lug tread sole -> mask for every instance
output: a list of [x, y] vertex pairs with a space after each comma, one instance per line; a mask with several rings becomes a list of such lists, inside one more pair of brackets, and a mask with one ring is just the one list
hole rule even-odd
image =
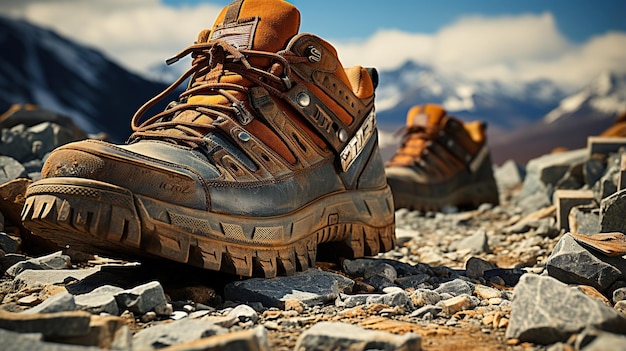
[[[377, 196], [380, 200], [365, 199], [362, 207], [368, 209], [370, 216], [374, 215], [371, 208], [384, 212], [383, 218], [366, 223], [357, 221], [337, 222], [324, 218], [325, 224], [311, 219], [312, 215], [302, 216], [303, 225], [299, 225], [293, 216], [272, 219], [273, 223], [284, 221], [283, 225], [262, 225], [254, 217], [237, 218], [240, 224], [224, 215], [209, 219], [201, 219], [183, 211], [168, 211], [164, 218], [156, 218], [155, 204], [144, 198], [134, 195], [126, 189], [95, 181], [84, 180], [80, 181], [72, 180], [72, 184], [44, 180], [35, 183], [28, 188], [21, 216], [24, 226], [37, 235], [50, 240], [62, 246], [69, 246], [82, 251], [118, 256], [155, 256], [189, 264], [197, 267], [249, 277], [254, 276], [270, 278], [279, 275], [291, 275], [315, 266], [319, 243], [341, 253], [342, 257], [355, 258], [374, 255], [393, 249], [395, 242], [395, 231], [393, 205], [389, 189], [382, 190]], [[309, 233], [299, 233], [289, 240], [276, 240], [276, 236], [284, 236], [285, 228], [293, 228], [294, 232], [309, 228]], [[180, 209], [171, 204], [170, 208]]]

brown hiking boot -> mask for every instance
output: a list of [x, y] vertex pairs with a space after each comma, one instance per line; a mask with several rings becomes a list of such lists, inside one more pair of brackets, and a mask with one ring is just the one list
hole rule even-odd
[[[167, 90], [144, 105], [132, 118], [133, 133], [125, 146], [98, 141], [83, 141], [66, 145], [53, 151], [43, 167], [42, 179], [28, 188], [22, 216], [25, 226], [38, 235], [80, 250], [111, 255], [153, 255], [205, 268], [246, 276], [272, 277], [278, 274], [290, 274], [314, 265], [318, 244], [331, 242], [335, 257], [358, 257], [392, 249], [394, 245], [394, 211], [391, 192], [385, 180], [384, 165], [378, 149], [374, 103], [376, 72], [359, 66], [345, 69], [338, 60], [336, 51], [329, 43], [311, 34], [298, 34], [300, 14], [295, 7], [281, 0], [247, 0], [234, 2], [223, 9], [212, 29], [201, 32], [196, 43], [177, 55], [172, 62], [190, 53], [193, 59], [192, 68]], [[164, 111], [141, 122], [141, 115], [189, 76], [190, 82], [186, 91]]]
[[395, 207], [419, 210], [440, 210], [445, 207], [469, 208], [484, 203], [498, 204], [499, 200], [497, 187], [493, 175], [490, 153], [486, 143], [485, 124], [478, 122], [465, 123], [453, 117], [447, 115], [445, 110], [436, 105], [429, 104], [424, 106], [415, 106], [408, 112], [407, 123], [401, 144], [396, 153], [386, 165], [387, 180], [393, 192]]

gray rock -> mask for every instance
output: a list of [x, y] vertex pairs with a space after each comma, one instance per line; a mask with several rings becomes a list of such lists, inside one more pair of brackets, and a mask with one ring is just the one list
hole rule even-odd
[[297, 273], [291, 276], [268, 279], [255, 278], [228, 283], [224, 289], [225, 299], [230, 301], [259, 302], [268, 307], [284, 308], [285, 300], [297, 300], [308, 306], [319, 305], [334, 301], [341, 292], [351, 292], [355, 282], [343, 276], [336, 274], [315, 269], [310, 269], [304, 272]]
[[23, 126], [17, 127], [9, 129], [2, 129], [0, 140], [0, 154], [9, 156], [19, 161], [25, 161], [29, 158], [32, 158], [31, 151], [32, 153], [32, 144], [23, 136], [24, 130]]
[[22, 333], [40, 333], [47, 337], [67, 337], [85, 335], [89, 329], [91, 315], [83, 311], [73, 311], [69, 312], [63, 312], [36, 314], [16, 313], [4, 312], [0, 313], [0, 329], [4, 329]]
[[598, 206], [594, 204], [586, 205], [576, 206], [571, 209], [568, 218], [571, 232], [582, 234], [593, 234], [601, 232], [600, 221], [600, 210]]
[[345, 273], [351, 276], [362, 277], [367, 279], [375, 275], [380, 275], [393, 282], [397, 277], [398, 275], [394, 267], [382, 260], [372, 259], [358, 259], [352, 260], [346, 259], [343, 263], [343, 269]]
[[396, 279], [396, 283], [401, 287], [404, 289], [411, 288], [418, 288], [419, 285], [424, 283], [428, 281], [430, 279], [430, 275], [426, 274], [419, 274], [415, 275], [412, 275]]
[[607, 165], [605, 173], [602, 176], [599, 181], [594, 184], [593, 188], [598, 204], [603, 199], [615, 193], [618, 189], [618, 185], [620, 170], [620, 161], [619, 154], [611, 154], [607, 160]]
[[71, 268], [71, 261], [69, 256], [63, 255], [61, 251], [59, 251], [54, 253], [44, 256], [21, 261], [8, 268], [6, 272], [9, 276], [16, 277], [20, 273], [26, 270], [61, 270]]
[[525, 342], [530, 342], [545, 345], [567, 340], [570, 335], [577, 333], [589, 326], [612, 332], [623, 332], [626, 327], [626, 318], [596, 299], [587, 296], [575, 287], [569, 287], [554, 278], [532, 274], [524, 274], [515, 288], [509, 325], [506, 332], [506, 338], [515, 338]]
[[10, 254], [0, 255], [0, 272], [4, 273], [7, 269], [17, 263], [23, 261], [27, 261], [28, 257], [22, 254], [12, 253], [8, 253]]
[[90, 347], [71, 345], [42, 341], [41, 337], [36, 337], [36, 335], [30, 334], [22, 334], [6, 330], [0, 329], [0, 343], [3, 351], [100, 351], [103, 349], [96, 347]]
[[620, 257], [608, 257], [592, 250], [588, 250], [577, 242], [571, 235], [565, 234], [557, 244], [548, 259], [546, 265], [546, 270], [548, 275], [568, 284], [577, 284], [590, 285], [601, 291], [605, 291], [616, 281], [623, 278], [626, 271], [626, 260]]
[[104, 286], [97, 288], [87, 294], [75, 295], [75, 302], [78, 309], [86, 311], [95, 314], [106, 313], [114, 315], [119, 315], [120, 312], [114, 295], [121, 292], [125, 289], [109, 285], [104, 285]]
[[442, 313], [443, 309], [441, 306], [429, 305], [424, 305], [411, 313], [409, 316], [414, 317], [421, 318], [425, 316], [426, 314], [430, 314], [432, 316], [437, 316], [441, 311]]
[[510, 189], [515, 187], [520, 184], [524, 181], [526, 171], [524, 167], [513, 160], [508, 160], [500, 166], [494, 169], [494, 177], [499, 188], [506, 189]]
[[11, 253], [12, 254], [16, 253], [20, 250], [21, 244], [21, 238], [2, 232], [0, 232], [0, 249], [7, 254]]
[[387, 288], [391, 287], [395, 287], [397, 286], [393, 281], [386, 277], [381, 275], [374, 275], [372, 276], [367, 278], [363, 280], [363, 283], [373, 286], [376, 290], [380, 292]]
[[606, 172], [607, 161], [605, 156], [596, 154], [590, 156], [588, 160], [583, 164], [583, 173], [585, 184], [591, 188], [602, 176]]
[[411, 301], [404, 292], [393, 292], [395, 293], [383, 294], [363, 294], [349, 295], [341, 294], [336, 304], [343, 307], [349, 308], [361, 305], [384, 304], [393, 307], [399, 306], [403, 307], [412, 305]]
[[25, 167], [19, 162], [13, 158], [8, 156], [0, 156], [0, 185], [10, 181], [18, 178], [22, 178], [28, 176]]
[[486, 271], [497, 268], [497, 266], [490, 262], [486, 261], [481, 258], [477, 257], [470, 257], [465, 264], [465, 273], [467, 277], [474, 279], [483, 278]]
[[184, 343], [173, 346], [167, 349], [169, 351], [207, 351], [211, 350], [228, 351], [270, 351], [268, 340], [267, 330], [262, 326], [258, 326], [253, 329], [233, 332], [217, 337], [210, 337], [188, 343]]
[[132, 343], [133, 347], [133, 351], [140, 351], [157, 349], [197, 340], [216, 335], [219, 335], [228, 333], [228, 329], [220, 327], [210, 322], [206, 322], [201, 320], [185, 318], [180, 320], [165, 324], [160, 324], [141, 330], [134, 335]]
[[407, 333], [403, 335], [396, 335], [391, 333], [380, 331], [374, 331], [346, 323], [336, 322], [321, 322], [314, 325], [309, 329], [302, 333], [298, 339], [295, 350], [303, 351], [324, 350], [349, 350], [354, 351], [377, 350], [390, 350], [398, 351], [421, 350], [421, 337], [414, 333]]
[[67, 269], [63, 270], [26, 270], [18, 274], [14, 279], [15, 286], [22, 287], [35, 287], [41, 285], [51, 285], [71, 282], [72, 281], [78, 281], [97, 273], [101, 270], [99, 266], [93, 268], [70, 270]]
[[587, 351], [603, 351], [607, 350], [616, 351], [626, 351], [626, 336], [606, 332], [592, 328], [587, 328], [577, 336], [574, 346], [576, 350]]
[[251, 321], [255, 324], [258, 320], [258, 316], [257, 313], [254, 309], [247, 305], [241, 304], [232, 309], [227, 315], [229, 317], [233, 317], [237, 318], [240, 322], [244, 322]]
[[153, 311], [163, 305], [167, 305], [167, 301], [162, 287], [160, 283], [156, 281], [153, 281], [128, 290], [124, 290], [115, 294], [115, 299], [118, 305], [122, 310], [126, 309], [134, 313], [143, 314], [149, 311]]
[[22, 314], [29, 314], [52, 313], [68, 311], [75, 311], [77, 308], [74, 298], [74, 296], [69, 293], [63, 292], [65, 293], [59, 293], [45, 300], [38, 305], [22, 312]]
[[569, 170], [571, 166], [584, 162], [588, 158], [588, 153], [587, 149], [579, 149], [560, 153], [547, 154], [529, 161], [526, 167], [526, 175], [520, 195], [521, 198], [525, 198], [534, 197], [533, 201], [538, 207], [543, 207], [551, 204], [552, 200], [552, 196], [557, 184]]
[[411, 296], [412, 301], [415, 306], [434, 305], [442, 299], [441, 295], [431, 290], [425, 289], [417, 289]]
[[612, 295], [612, 299], [613, 303], [617, 303], [619, 301], [626, 300], [626, 287], [622, 287], [615, 290], [614, 291]]
[[600, 207], [600, 232], [606, 233], [611, 232], [617, 232], [626, 233], [626, 222], [625, 218], [626, 208], [626, 188], [609, 196], [602, 200]]
[[450, 246], [450, 250], [458, 250], [469, 249], [472, 254], [489, 253], [490, 249], [488, 243], [488, 238], [486, 232], [483, 230], [478, 230], [473, 234], [458, 241], [453, 242]]
[[472, 295], [474, 290], [474, 285], [461, 279], [454, 279], [454, 280], [440, 284], [440, 286], [433, 291], [439, 294], [448, 293], [454, 296], [462, 295], [463, 294]]

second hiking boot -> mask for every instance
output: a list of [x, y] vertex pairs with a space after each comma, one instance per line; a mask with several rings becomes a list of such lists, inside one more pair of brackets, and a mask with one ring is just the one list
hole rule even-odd
[[401, 144], [396, 153], [386, 165], [386, 176], [394, 196], [395, 207], [417, 210], [440, 210], [446, 207], [472, 208], [483, 203], [498, 204], [499, 200], [497, 187], [493, 175], [492, 164], [485, 133], [486, 124], [478, 122], [466, 123], [447, 115], [445, 110], [438, 105], [428, 104], [423, 106], [414, 106], [408, 113], [406, 126]]
[[[205, 268], [246, 276], [272, 277], [281, 274], [287, 275], [314, 265], [318, 244], [333, 243], [334, 256], [358, 257], [392, 249], [394, 245], [394, 206], [378, 147], [374, 108], [375, 70], [357, 66], [345, 70], [339, 61], [335, 49], [327, 42], [311, 34], [299, 34], [300, 13], [295, 7], [281, 0], [247, 0], [234, 2], [224, 8], [211, 29], [200, 33], [197, 42], [171, 60], [175, 61], [188, 54], [193, 58], [192, 67], [168, 89], [139, 109], [132, 122], [134, 132], [125, 146], [98, 141], [82, 141], [62, 146], [51, 153], [42, 170], [42, 179], [28, 188], [22, 215], [24, 225], [37, 235], [83, 251], [108, 254], [152, 255]], [[142, 121], [142, 114], [188, 78], [189, 83], [186, 91], [164, 111]]]

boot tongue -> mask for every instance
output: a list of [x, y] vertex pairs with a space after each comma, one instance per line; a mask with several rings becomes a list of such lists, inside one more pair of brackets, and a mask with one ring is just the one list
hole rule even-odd
[[425, 127], [438, 125], [442, 122], [443, 118], [446, 114], [446, 112], [441, 106], [432, 104], [428, 104], [423, 106], [415, 106], [408, 111], [407, 118], [407, 126], [418, 126]]
[[207, 39], [211, 40], [220, 39], [239, 49], [249, 49], [261, 51], [274, 52], [282, 50], [290, 39], [298, 33], [300, 22], [300, 13], [296, 7], [282, 0], [237, 0], [226, 6], [218, 16]]

